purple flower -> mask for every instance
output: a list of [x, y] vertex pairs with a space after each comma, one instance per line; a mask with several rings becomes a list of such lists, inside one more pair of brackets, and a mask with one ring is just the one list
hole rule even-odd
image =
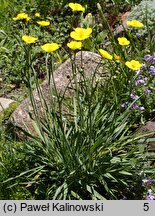
[[133, 100], [135, 100], [139, 98], [138, 96], [131, 93], [130, 96]]
[[145, 61], [147, 62], [151, 62], [152, 60], [152, 56], [148, 54], [144, 56]]
[[139, 109], [142, 111], [146, 109], [142, 106], [143, 107], [139, 107]]
[[153, 195], [153, 191], [150, 189], [148, 189], [147, 194], [149, 195]]
[[140, 79], [135, 82], [136, 86], [139, 85], [146, 85], [145, 81], [142, 79]]
[[150, 73], [151, 75], [155, 75], [155, 67], [154, 66], [150, 66]]
[[121, 105], [122, 108], [126, 108], [127, 107], [129, 103], [127, 102], [125, 102], [122, 104]]
[[146, 68], [146, 64], [142, 64], [142, 67], [141, 65], [140, 70], [142, 70]]
[[146, 198], [146, 200], [155, 200], [155, 196], [153, 195], [148, 195]]
[[148, 79], [148, 77], [144, 77], [144, 80], [147, 81]]
[[152, 59], [152, 64], [155, 64], [155, 54], [153, 54]]
[[154, 181], [150, 179], [144, 179], [142, 180], [143, 184], [148, 185], [152, 184]]
[[138, 104], [133, 104], [132, 108], [133, 110], [138, 109], [139, 109], [139, 108]]
[[142, 79], [143, 77], [140, 73], [138, 76], [138, 79]]
[[147, 93], [150, 93], [152, 91], [149, 89], [145, 89], [146, 94]]
[[146, 62], [153, 64], [155, 64], [155, 54], [152, 55], [152, 56], [148, 54], [149, 55], [145, 55], [144, 58]]

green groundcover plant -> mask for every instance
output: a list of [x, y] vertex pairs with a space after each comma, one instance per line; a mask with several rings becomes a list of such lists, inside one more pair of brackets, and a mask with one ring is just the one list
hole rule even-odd
[[144, 28], [139, 29], [139, 31], [137, 33], [138, 36], [145, 36], [151, 32], [153, 33], [155, 26], [155, 18], [154, 14], [155, 8], [155, 1], [153, 0], [142, 0], [139, 4], [133, 7], [127, 19], [130, 20], [138, 19], [140, 21], [146, 24], [144, 27]]

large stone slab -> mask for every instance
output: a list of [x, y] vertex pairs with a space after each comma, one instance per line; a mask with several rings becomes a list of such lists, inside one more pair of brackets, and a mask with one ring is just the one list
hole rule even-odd
[[[91, 77], [94, 72], [94, 70], [97, 70], [98, 77], [99, 76], [103, 74], [102, 67], [99, 67], [101, 60], [101, 59], [100, 55], [90, 52], [84, 51], [80, 52], [78, 52], [75, 58], [76, 68], [76, 73], [78, 74], [77, 79], [78, 81], [80, 78], [79, 74], [81, 69], [83, 70], [87, 78]], [[65, 91], [65, 96], [69, 96], [72, 94], [73, 78], [71, 59], [69, 59], [57, 68], [54, 72], [54, 77], [56, 88], [59, 94], [63, 94]], [[29, 113], [29, 112], [33, 112], [32, 109], [31, 102], [30, 98], [26, 98], [22, 103], [14, 112], [11, 116], [10, 120], [14, 125], [30, 131], [32, 135], [33, 134], [35, 133], [31, 120]], [[51, 105], [51, 96], [50, 89], [53, 89], [53, 83], [49, 84], [48, 80], [45, 80], [40, 86], [41, 91], [44, 96], [44, 99], [48, 105]], [[37, 89], [33, 91], [33, 95], [35, 99], [36, 106], [39, 114], [39, 116], [44, 116], [40, 98]], [[17, 134], [20, 138], [24, 137], [22, 133], [18, 131]], [[81, 58], [82, 56], [82, 60], [81, 62]], [[67, 91], [66, 89], [67, 86]]]
[[[154, 132], [154, 134], [147, 137], [154, 138], [155, 138], [155, 119], [150, 121], [149, 121], [144, 124], [146, 125], [144, 125], [137, 131], [142, 133], [145, 132]], [[155, 151], [155, 141], [151, 142], [149, 142], [148, 145], [151, 150]]]
[[8, 108], [9, 108], [10, 104], [16, 101], [9, 99], [1, 97], [0, 98], [0, 112]]
[[122, 24], [117, 26], [115, 30], [114, 31], [114, 35], [117, 35], [121, 33], [125, 30], [126, 32], [128, 29], [128, 27], [126, 23], [127, 21], [127, 17], [129, 16], [130, 12], [129, 11], [127, 12], [121, 16], [121, 20]]

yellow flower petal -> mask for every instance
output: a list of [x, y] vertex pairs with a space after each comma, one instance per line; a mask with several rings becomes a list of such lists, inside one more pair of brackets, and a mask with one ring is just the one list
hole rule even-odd
[[83, 28], [76, 28], [75, 31], [76, 32], [80, 34], [82, 32], [88, 35], [90, 35], [92, 32], [92, 28], [85, 28], [87, 29]]
[[67, 43], [67, 45], [69, 48], [74, 50], [79, 49], [82, 47], [82, 43], [80, 42], [72, 41], [69, 43]]
[[85, 10], [85, 9], [81, 4], [75, 3], [69, 3], [69, 7], [73, 10], [71, 11], [80, 11], [84, 12]]
[[127, 25], [131, 27], [140, 28], [144, 26], [144, 24], [137, 20], [130, 20], [132, 21], [127, 21]]
[[125, 64], [127, 67], [133, 70], [139, 70], [142, 65], [139, 61], [133, 60], [129, 61], [128, 60]]
[[84, 40], [90, 37], [90, 36], [92, 32], [92, 28], [85, 28], [87, 29], [83, 28], [77, 28], [72, 32], [70, 34], [71, 38], [75, 39], [76, 40]]
[[122, 60], [121, 59], [121, 57], [115, 54], [114, 55], [114, 59], [118, 61]]
[[31, 36], [24, 35], [23, 37], [22, 35], [22, 39], [25, 43], [29, 44], [34, 43], [39, 39]]
[[13, 19], [14, 21], [19, 20], [23, 20], [26, 19], [24, 20], [29, 21], [31, 18], [27, 15], [29, 14], [24, 13], [20, 13], [15, 17]]
[[13, 20], [16, 21], [17, 19], [17, 17], [14, 17]]
[[41, 46], [41, 48], [46, 52], [50, 53], [56, 51], [59, 47], [60, 46], [56, 43], [47, 43]]
[[40, 13], [35, 13], [35, 17], [40, 17]]
[[126, 63], [122, 60], [121, 56], [117, 55], [114, 53], [114, 60], [118, 62], [121, 62], [122, 64]]
[[119, 44], [123, 46], [129, 45], [130, 43], [131, 42], [124, 37], [119, 37], [118, 40]]
[[26, 19], [27, 22], [31, 20], [30, 19], [32, 18], [28, 17]]
[[102, 57], [108, 59], [108, 60], [112, 60], [113, 59], [112, 55], [111, 55], [106, 51], [102, 49], [99, 49], [99, 51]]
[[37, 21], [38, 24], [43, 27], [45, 26], [49, 26], [50, 24], [50, 22], [48, 21]]

